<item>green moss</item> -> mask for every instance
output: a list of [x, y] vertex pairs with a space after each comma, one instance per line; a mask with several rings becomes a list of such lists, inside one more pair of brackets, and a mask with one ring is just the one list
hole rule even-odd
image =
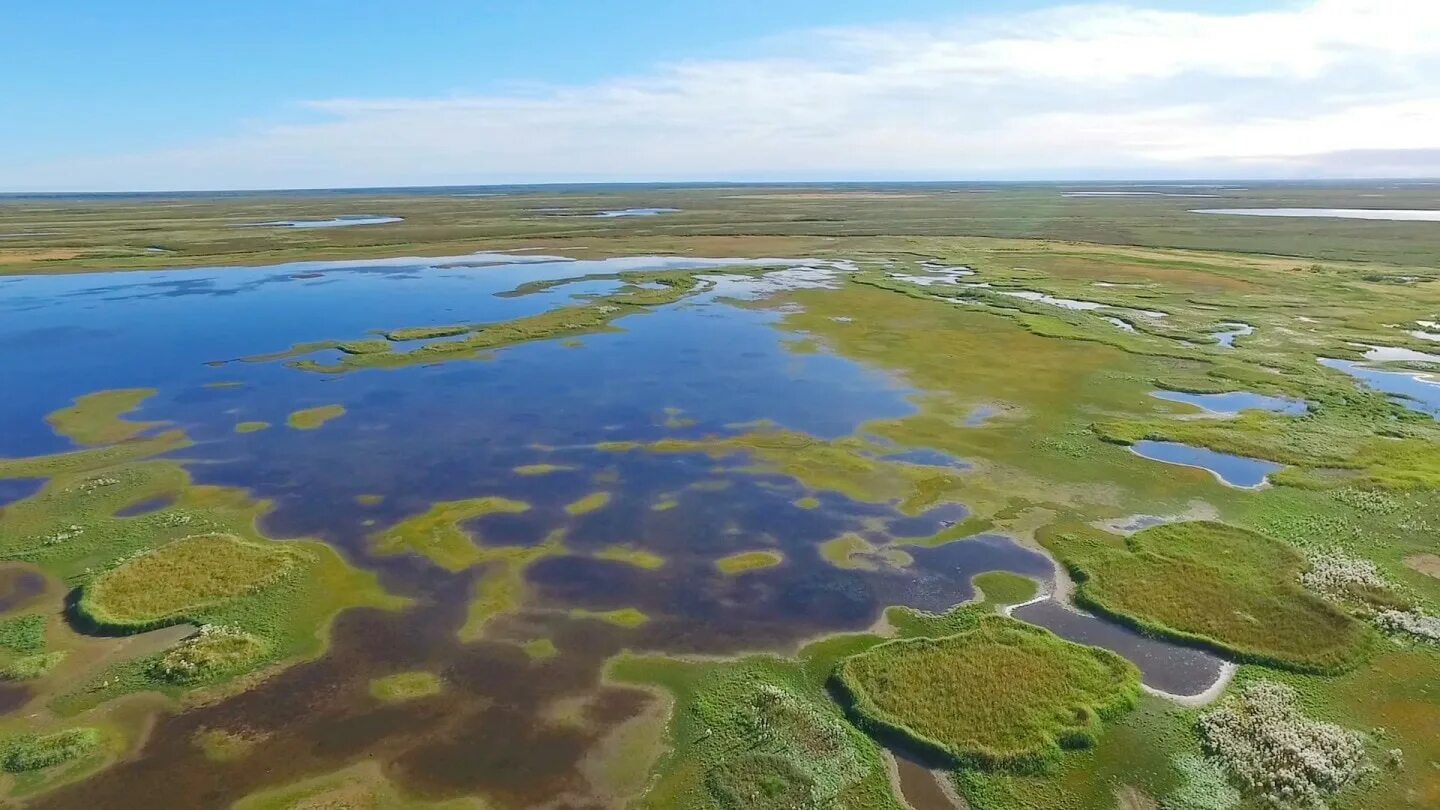
[[646, 570], [657, 570], [665, 565], [665, 558], [645, 550], [623, 545], [612, 545], [594, 554], [597, 559], [619, 562], [634, 566]]
[[458, 571], [480, 562], [486, 556], [460, 524], [492, 514], [514, 514], [529, 511], [529, 504], [500, 497], [484, 497], [471, 499], [436, 503], [423, 513], [409, 517], [389, 529], [372, 536], [372, 550], [379, 555], [410, 553], [420, 554], [448, 571]]
[[628, 629], [635, 629], [649, 622], [649, 616], [640, 610], [633, 608], [625, 608], [607, 611], [595, 611], [580, 609], [574, 609], [570, 611], [571, 618], [580, 619], [591, 619], [605, 622], [620, 627]]
[[862, 725], [874, 733], [965, 766], [1033, 771], [1058, 758], [1063, 749], [1092, 745], [1100, 734], [1103, 720], [1125, 713], [1139, 697], [1139, 674], [1135, 667], [1112, 653], [1065, 642], [1043, 630], [995, 616], [983, 619], [976, 630], [939, 639], [926, 638], [888, 642], [844, 660], [836, 670], [836, 680]]
[[142, 403], [157, 393], [155, 389], [117, 389], [88, 394], [76, 398], [71, 406], [51, 414], [45, 419], [55, 432], [81, 445], [107, 445], [125, 441], [158, 424], [133, 422], [123, 419], [123, 415], [139, 408]]
[[234, 432], [240, 434], [245, 434], [262, 431], [267, 429], [271, 426], [270, 423], [262, 421], [245, 421], [235, 424]]
[[292, 412], [287, 418], [287, 427], [298, 430], [311, 430], [318, 429], [326, 423], [343, 415], [347, 411], [342, 405], [326, 405]]
[[812, 496], [803, 496], [792, 503], [799, 509], [812, 510], [820, 507], [821, 503], [819, 499]]
[[972, 578], [973, 585], [982, 593], [986, 602], [1005, 605], [1015, 605], [1027, 602], [1035, 597], [1039, 589], [1039, 584], [1031, 578], [1004, 571], [992, 571], [979, 574]]
[[398, 673], [372, 680], [369, 686], [370, 694], [377, 699], [386, 702], [403, 702], [432, 696], [440, 692], [443, 685], [441, 679], [433, 673], [424, 670]]
[[1305, 565], [1302, 557], [1290, 547], [1257, 533], [1219, 523], [1193, 522], [1153, 527], [1123, 539], [1086, 528], [1051, 529], [1041, 535], [1041, 542], [1059, 558], [1079, 583], [1075, 596], [1078, 603], [1155, 635], [1213, 648], [1240, 658], [1299, 670], [1334, 671], [1354, 666], [1366, 654], [1372, 635], [1364, 625], [1304, 590], [1298, 582]]
[[601, 491], [589, 494], [574, 502], [567, 505], [564, 511], [573, 516], [578, 516], [597, 511], [608, 505], [612, 497], [610, 493]]
[[781, 552], [766, 550], [758, 550], [733, 554], [719, 559], [715, 561], [715, 567], [723, 574], [730, 576], [738, 575], [746, 572], [774, 567], [779, 565], [785, 560]]

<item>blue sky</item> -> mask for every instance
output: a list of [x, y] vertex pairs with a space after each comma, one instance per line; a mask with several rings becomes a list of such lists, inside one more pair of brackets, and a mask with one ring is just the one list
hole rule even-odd
[[10, 3], [0, 35], [9, 69], [0, 73], [0, 190], [290, 187], [588, 180], [739, 180], [1223, 176], [1440, 173], [1440, 92], [1430, 86], [1440, 62], [1440, 14], [1428, 0], [1288, 0], [1272, 2], [1135, 1], [1131, 3], [785, 0], [710, 2], [439, 2]]

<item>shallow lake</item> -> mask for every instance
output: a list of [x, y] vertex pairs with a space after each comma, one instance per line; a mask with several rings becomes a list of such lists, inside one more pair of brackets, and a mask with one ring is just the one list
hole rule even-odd
[[246, 223], [241, 227], [284, 227], [300, 229], [318, 229], [386, 224], [403, 221], [402, 217], [386, 216], [344, 216], [323, 220], [288, 220], [257, 223]]
[[1236, 208], [1232, 209], [1196, 209], [1191, 213], [1264, 217], [1333, 218], [1349, 219], [1429, 222], [1440, 222], [1440, 210], [1414, 209], [1349, 209], [1327, 208]]
[[1394, 401], [1409, 409], [1440, 419], [1440, 374], [1410, 371], [1390, 371], [1371, 368], [1358, 362], [1331, 358], [1320, 358], [1319, 362], [1327, 367], [1343, 372], [1359, 380], [1369, 387], [1391, 395]]
[[1254, 488], [1265, 483], [1269, 474], [1283, 469], [1283, 465], [1267, 461], [1236, 456], [1173, 442], [1144, 440], [1135, 443], [1131, 448], [1133, 452], [1145, 458], [1170, 464], [1200, 468], [1210, 472], [1225, 485], [1241, 488]]
[[1162, 390], [1153, 392], [1150, 396], [1163, 400], [1190, 404], [1216, 414], [1233, 415], [1245, 410], [1263, 410], [1290, 415], [1300, 415], [1308, 412], [1308, 406], [1304, 402], [1287, 398], [1267, 396], [1248, 392], [1233, 392], [1206, 394], [1199, 394]]

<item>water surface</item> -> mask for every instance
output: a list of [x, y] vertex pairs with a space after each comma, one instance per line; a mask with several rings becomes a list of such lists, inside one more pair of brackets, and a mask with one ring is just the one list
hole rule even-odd
[[1150, 393], [1153, 398], [1193, 405], [1215, 414], [1234, 415], [1246, 410], [1264, 410], [1289, 415], [1302, 415], [1308, 411], [1308, 405], [1302, 401], [1281, 397], [1268, 396], [1247, 392], [1235, 392], [1200, 394], [1163, 390]]
[[256, 223], [246, 223], [241, 227], [285, 227], [299, 229], [318, 229], [386, 224], [403, 221], [402, 217], [388, 216], [378, 216], [356, 215], [354, 216], [344, 216], [323, 220], [287, 220]]
[[1284, 465], [1262, 460], [1236, 456], [1173, 442], [1142, 440], [1132, 445], [1131, 450], [1142, 457], [1171, 464], [1201, 468], [1210, 472], [1224, 485], [1240, 488], [1254, 488], [1266, 484], [1268, 474], [1283, 469]]
[[1235, 208], [1231, 209], [1195, 209], [1192, 213], [1264, 217], [1335, 218], [1348, 219], [1426, 222], [1440, 222], [1440, 210], [1416, 209], [1351, 209], [1329, 208]]

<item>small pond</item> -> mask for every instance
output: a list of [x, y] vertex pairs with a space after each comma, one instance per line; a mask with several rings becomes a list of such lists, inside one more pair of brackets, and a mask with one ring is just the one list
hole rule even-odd
[[1210, 472], [1224, 485], [1239, 488], [1256, 488], [1266, 483], [1268, 475], [1281, 469], [1284, 465], [1262, 460], [1236, 456], [1173, 442], [1143, 440], [1134, 444], [1130, 450], [1145, 458], [1171, 464], [1201, 468]]

